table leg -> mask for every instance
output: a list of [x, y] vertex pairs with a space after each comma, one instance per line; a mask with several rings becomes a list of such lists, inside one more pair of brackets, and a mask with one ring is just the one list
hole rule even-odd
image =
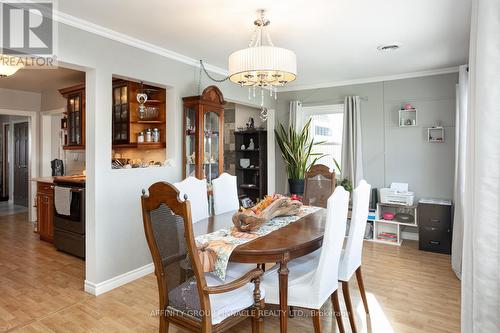
[[279, 287], [280, 309], [280, 333], [287, 333], [288, 306], [287, 298], [288, 296], [288, 275], [289, 271], [287, 267], [287, 261], [285, 260], [280, 262], [280, 267], [278, 272], [279, 274]]

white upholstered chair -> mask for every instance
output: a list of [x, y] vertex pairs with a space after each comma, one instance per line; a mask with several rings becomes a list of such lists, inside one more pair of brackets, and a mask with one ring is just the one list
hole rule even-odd
[[233, 176], [227, 173], [222, 173], [220, 176], [212, 181], [213, 200], [214, 208], [214, 214], [216, 215], [221, 214], [226, 212], [238, 210], [239, 206], [238, 194], [237, 189], [237, 181], [236, 176]]
[[[327, 201], [327, 213], [323, 245], [318, 255], [307, 261], [293, 260], [288, 265], [289, 272], [288, 293], [288, 305], [305, 308], [312, 309], [315, 333], [321, 332], [319, 310], [328, 298], [331, 298], [340, 332], [344, 332], [338, 299], [338, 269], [346, 227], [348, 209], [349, 193], [339, 185]], [[278, 275], [275, 269], [264, 275], [263, 285], [266, 291], [266, 303], [279, 304], [279, 294]]]
[[339, 281], [341, 281], [343, 293], [349, 317], [352, 332], [357, 332], [350, 295], [348, 282], [355, 272], [366, 314], [370, 313], [369, 312], [361, 270], [361, 266], [363, 242], [366, 226], [368, 216], [370, 193], [371, 186], [365, 180], [361, 180], [360, 184], [353, 190], [353, 204], [351, 222], [346, 247], [342, 252], [339, 269]]
[[179, 190], [179, 197], [184, 201], [185, 194], [190, 202], [190, 206], [194, 208], [191, 212], [192, 220], [193, 223], [209, 217], [208, 201], [207, 192], [207, 184], [205, 179], [199, 179], [190, 176], [182, 181], [172, 184]]

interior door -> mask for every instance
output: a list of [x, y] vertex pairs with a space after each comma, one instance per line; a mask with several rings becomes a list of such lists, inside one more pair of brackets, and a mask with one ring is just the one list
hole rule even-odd
[[23, 122], [14, 124], [14, 204], [28, 207], [28, 187], [29, 181], [28, 176], [29, 150], [29, 129], [28, 122]]

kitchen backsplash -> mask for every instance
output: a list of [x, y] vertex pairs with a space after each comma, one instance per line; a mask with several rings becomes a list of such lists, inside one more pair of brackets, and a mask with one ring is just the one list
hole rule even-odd
[[64, 161], [65, 175], [69, 175], [82, 174], [83, 170], [85, 170], [85, 151], [65, 151], [65, 159]]

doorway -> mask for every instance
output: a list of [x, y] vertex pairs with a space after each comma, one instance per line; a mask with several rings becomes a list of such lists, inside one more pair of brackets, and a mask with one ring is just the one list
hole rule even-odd
[[1, 158], [2, 158], [1, 162], [2, 166], [1, 181], [1, 195], [0, 201], [9, 201], [9, 185], [8, 187], [9, 181], [9, 159], [8, 150], [10, 130], [10, 123], [3, 123], [2, 141], [2, 145], [1, 147], [2, 151]]
[[28, 189], [29, 181], [29, 123], [27, 122], [14, 123], [14, 166], [14, 187], [13, 191], [14, 197], [14, 204], [26, 207], [28, 207], [28, 201], [29, 193]]

